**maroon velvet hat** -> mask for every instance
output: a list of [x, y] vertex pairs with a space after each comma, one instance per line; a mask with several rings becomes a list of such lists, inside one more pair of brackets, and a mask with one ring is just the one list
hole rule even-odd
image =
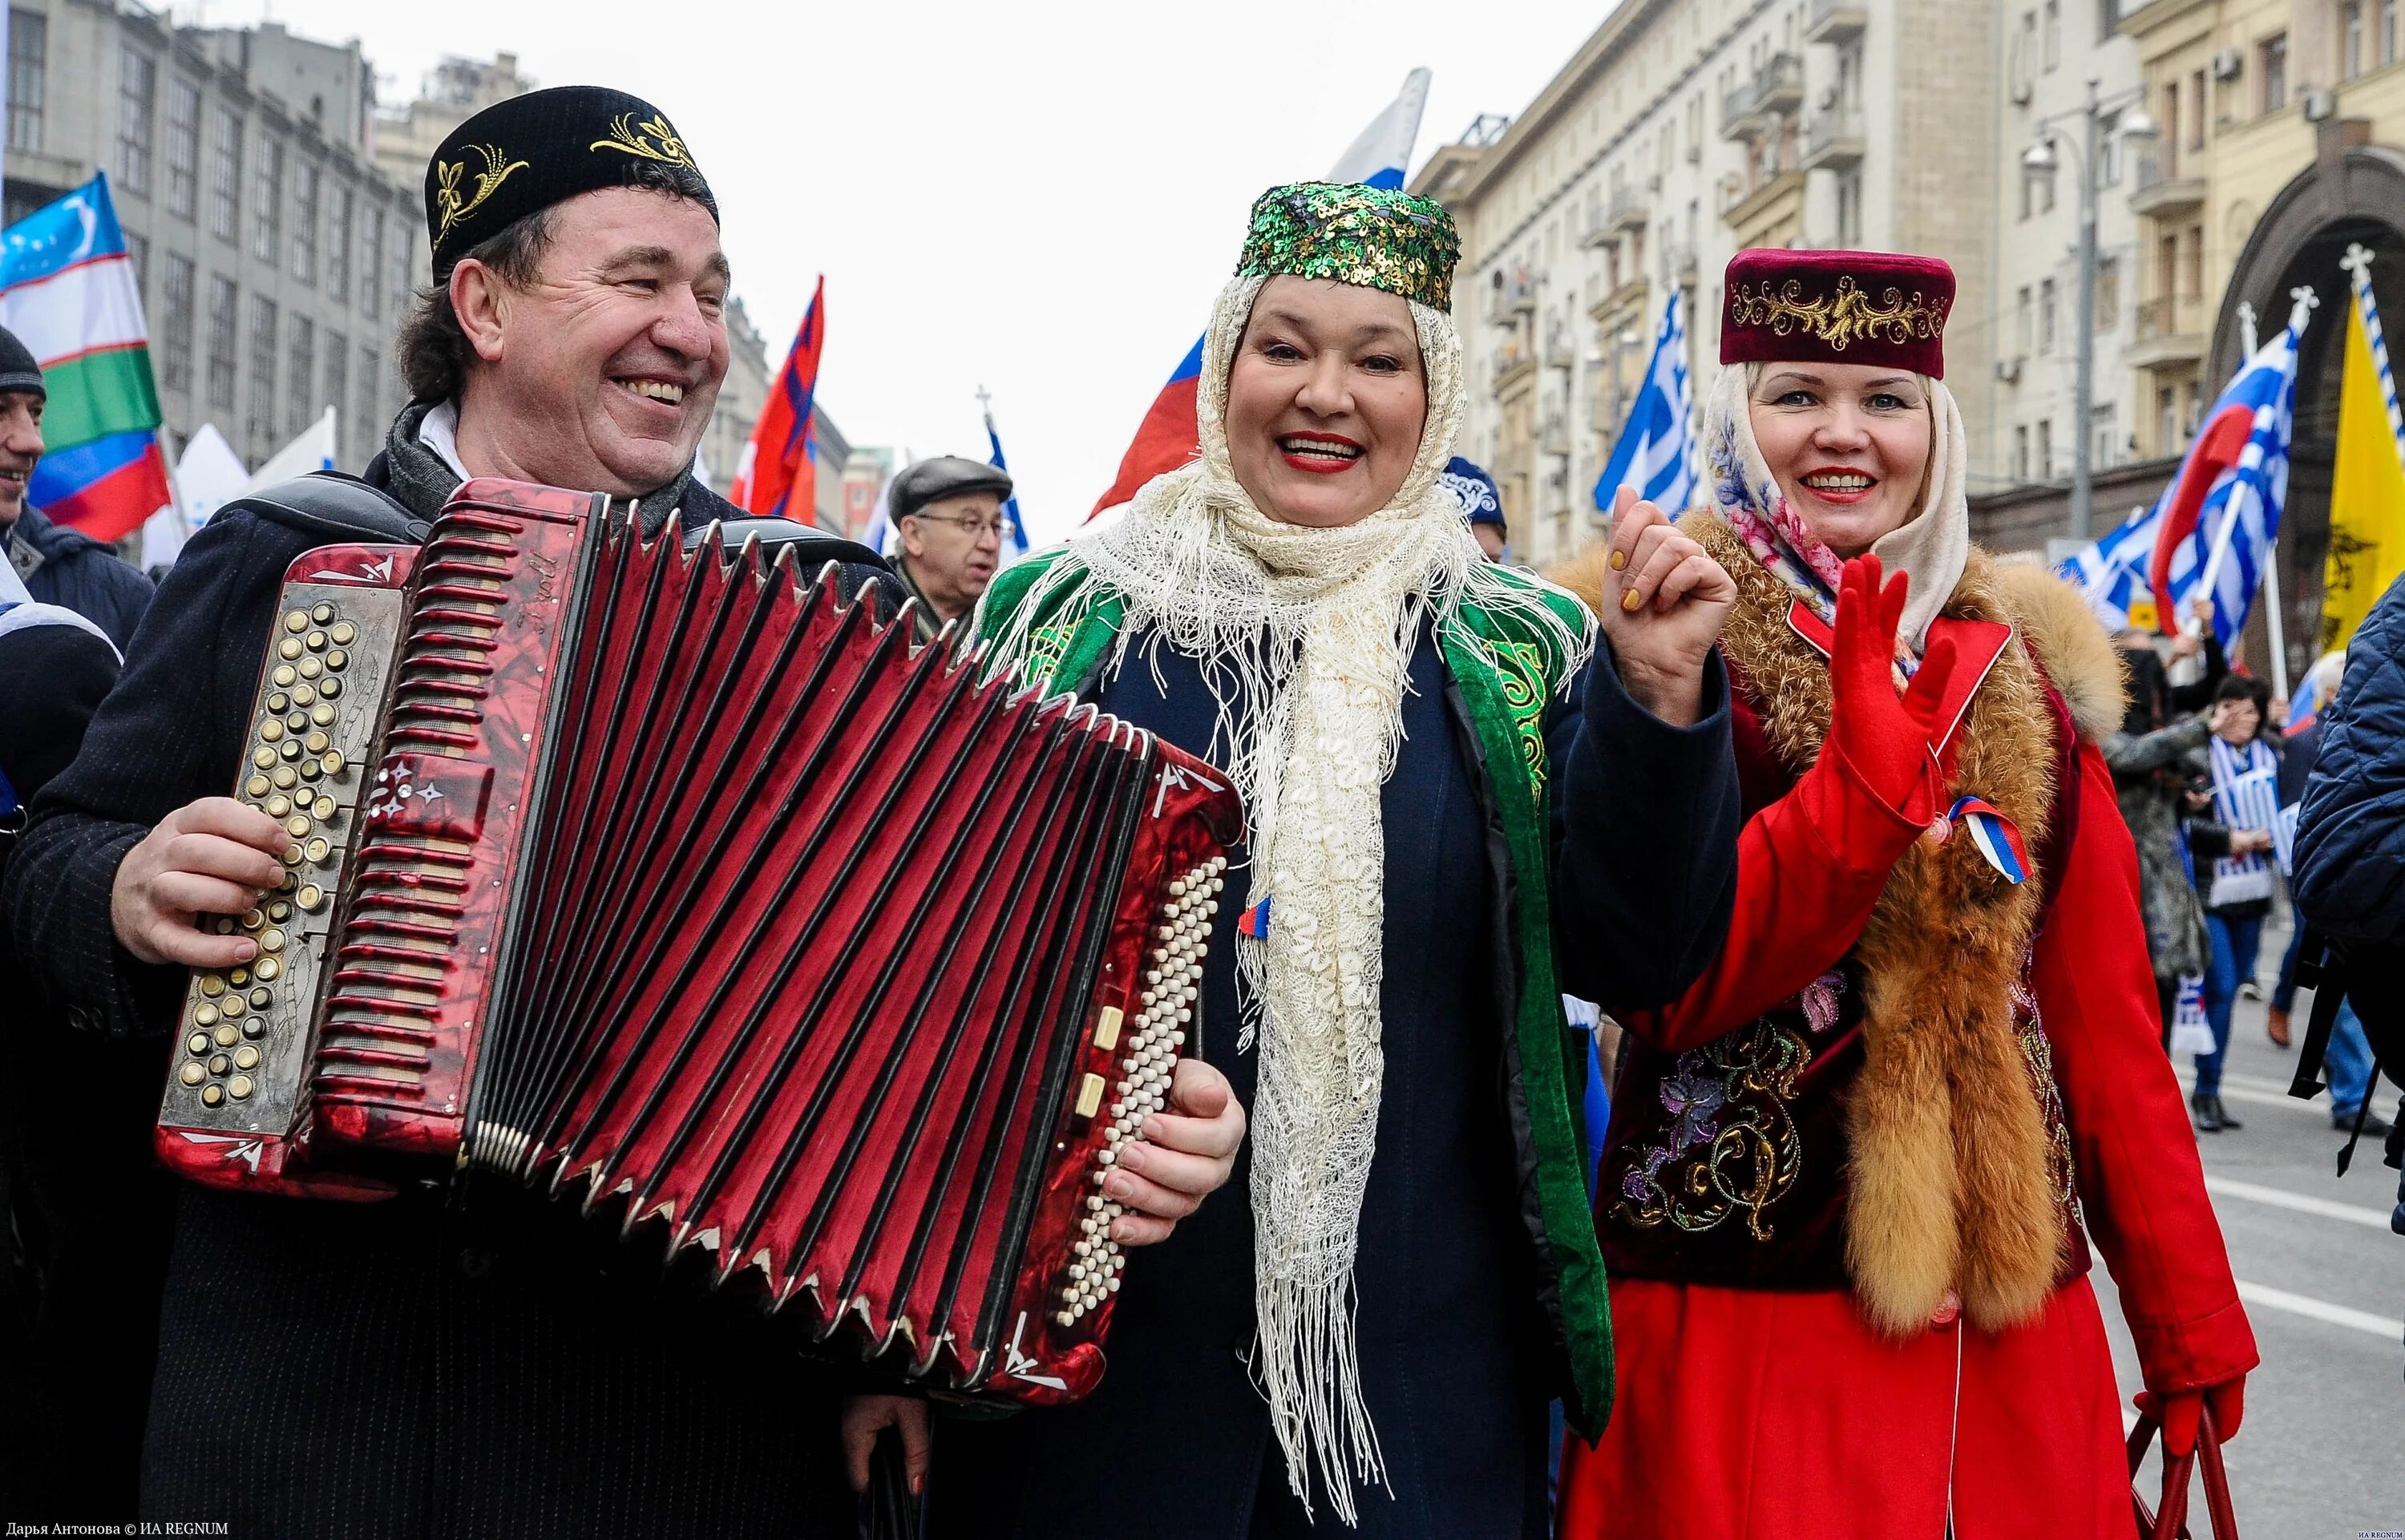
[[1956, 279], [1948, 264], [1934, 258], [1876, 252], [1756, 248], [1738, 251], [1726, 268], [1721, 362], [1855, 362], [1905, 368], [1933, 377], [1944, 376], [1943, 329], [1956, 295]]

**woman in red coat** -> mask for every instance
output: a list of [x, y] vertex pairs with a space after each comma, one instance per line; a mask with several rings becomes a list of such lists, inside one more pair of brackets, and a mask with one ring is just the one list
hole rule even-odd
[[[1618, 1402], [1603, 1439], [1566, 1452], [1559, 1533], [1578, 1540], [1848, 1540], [1865, 1534], [1986, 1540], [2127, 1536], [2131, 1521], [2114, 1369], [2090, 1279], [2090, 1236], [2118, 1282], [2147, 1389], [2177, 1443], [2208, 1401], [2224, 1434], [2238, 1424], [2243, 1377], [2257, 1362], [2171, 1067], [2159, 1050], [2132, 847], [2096, 742], [2121, 719], [2118, 661], [2076, 596], [2041, 569], [2000, 563], [1969, 544], [1962, 418], [1939, 376], [1952, 272], [1927, 258], [1785, 250], [1742, 252], [1727, 269], [1720, 376], [1703, 425], [1711, 503], [1680, 522], [1738, 583], [1724, 638], [1748, 813], [1737, 910], [1722, 960], [1674, 1006], [1630, 1019], [1596, 1201], [1619, 1345]], [[1653, 560], [1646, 534], [1610, 548], [1614, 566]]]

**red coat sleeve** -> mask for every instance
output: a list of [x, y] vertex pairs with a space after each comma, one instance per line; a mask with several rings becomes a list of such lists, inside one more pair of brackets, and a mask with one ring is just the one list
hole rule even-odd
[[1658, 1009], [1614, 1017], [1657, 1052], [1675, 1053], [1717, 1038], [1793, 996], [1840, 960], [1858, 940], [1892, 867], [1925, 826], [1885, 804], [1844, 758], [1832, 747], [1786, 793], [1751, 816], [1739, 835], [1737, 889], [1725, 943], [1703, 975], [1677, 1001]]
[[2243, 1375], [2260, 1361], [2236, 1289], [2173, 1068], [2160, 1045], [2159, 1009], [2141, 916], [2136, 855], [2102, 754], [2087, 743], [2079, 748], [2079, 822], [2066, 853], [2057, 899], [2035, 950], [2035, 984], [2058, 1083], [2062, 1094], [2085, 1220], [2118, 1287], [2148, 1390], [2163, 1392], [2206, 1388]]

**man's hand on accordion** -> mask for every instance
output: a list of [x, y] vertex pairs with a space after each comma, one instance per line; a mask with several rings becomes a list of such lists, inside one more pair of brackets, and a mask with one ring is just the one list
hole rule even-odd
[[1143, 1141], [1123, 1146], [1103, 1193], [1127, 1209], [1112, 1225], [1111, 1237], [1129, 1247], [1153, 1244], [1167, 1238], [1178, 1221], [1193, 1213], [1203, 1198], [1228, 1182], [1246, 1128], [1246, 1116], [1225, 1076], [1210, 1064], [1191, 1058], [1179, 1060], [1173, 1074], [1168, 1110], [1152, 1115], [1140, 1130]]
[[197, 927], [199, 915], [241, 915], [284, 877], [279, 855], [289, 841], [283, 827], [266, 813], [226, 797], [201, 798], [170, 813], [126, 854], [118, 868], [111, 891], [111, 921], [118, 941], [141, 962], [220, 969], [249, 962], [258, 944], [246, 935], [217, 935]]

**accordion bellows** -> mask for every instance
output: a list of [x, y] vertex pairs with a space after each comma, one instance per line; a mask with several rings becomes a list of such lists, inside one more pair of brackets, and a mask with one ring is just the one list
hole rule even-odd
[[1076, 1398], [1094, 1384], [1120, 1258], [1099, 1181], [1164, 1095], [1189, 1025], [1239, 805], [1211, 768], [1091, 708], [993, 683], [949, 640], [914, 649], [912, 625], [764, 549], [643, 538], [600, 499], [487, 479], [464, 486], [424, 547], [339, 547], [304, 555], [288, 573], [240, 795], [293, 831], [284, 890], [238, 921], [262, 946], [252, 967], [195, 976], [159, 1123], [162, 1157], [187, 1176], [226, 1187], [371, 1199], [413, 1175], [488, 1166], [711, 1256], [720, 1280], [752, 1279], [778, 1310], [948, 1390], [1035, 1403]]

